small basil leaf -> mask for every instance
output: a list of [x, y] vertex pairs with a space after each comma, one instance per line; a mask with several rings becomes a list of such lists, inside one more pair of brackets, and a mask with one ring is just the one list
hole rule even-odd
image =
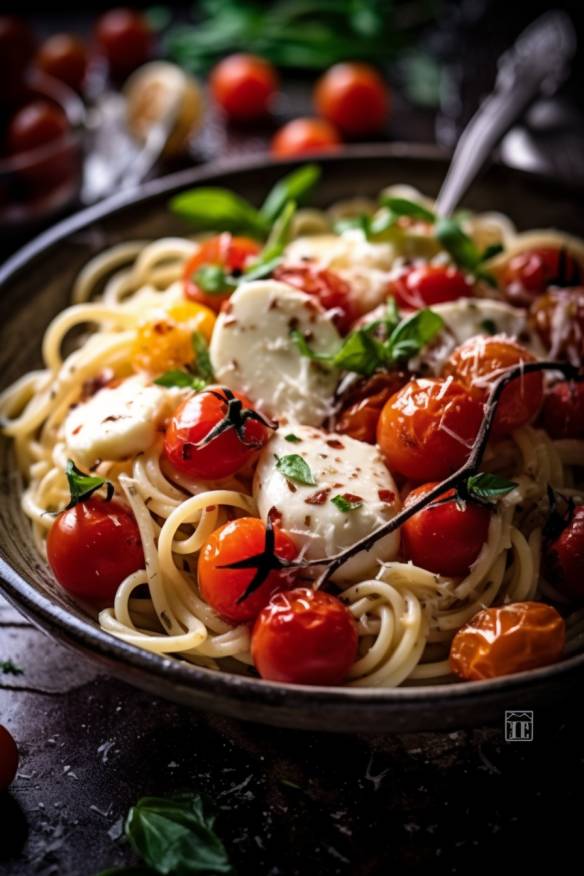
[[66, 510], [72, 508], [77, 504], [90, 498], [95, 491], [105, 486], [107, 491], [106, 498], [110, 502], [114, 492], [113, 484], [100, 477], [88, 475], [80, 471], [70, 458], [67, 462], [65, 472], [67, 478], [70, 494], [70, 501], [66, 507]]
[[194, 368], [194, 372], [196, 376], [201, 378], [208, 383], [214, 382], [215, 378], [209, 354], [206, 340], [203, 334], [198, 331], [194, 331], [192, 337], [192, 343], [196, 358]]
[[321, 174], [320, 168], [314, 164], [307, 164], [278, 181], [269, 193], [260, 210], [261, 215], [268, 223], [272, 223], [281, 213], [289, 201], [302, 202], [318, 182]]
[[23, 670], [12, 661], [13, 660], [7, 659], [9, 660], [0, 660], [0, 670], [3, 674], [7, 674], [17, 676], [24, 674], [24, 670]]
[[371, 217], [366, 214], [361, 214], [357, 216], [345, 217], [338, 220], [334, 223], [334, 233], [341, 234], [346, 231], [356, 229], [361, 230], [366, 238], [370, 240], [372, 232]]
[[226, 273], [223, 267], [217, 264], [207, 264], [198, 268], [193, 277], [194, 281], [200, 288], [204, 292], [211, 295], [222, 295], [234, 289], [236, 284]]
[[346, 513], [350, 512], [357, 509], [361, 507], [363, 503], [360, 501], [352, 501], [348, 499], [341, 495], [337, 495], [332, 498], [331, 501], [341, 512]]
[[468, 478], [466, 482], [466, 491], [471, 498], [486, 501], [496, 500], [497, 498], [505, 495], [512, 491], [517, 487], [516, 483], [496, 474], [484, 473], [479, 473]]
[[291, 443], [301, 443], [301, 439], [297, 436], [292, 433], [287, 434], [283, 438], [287, 441]]
[[443, 319], [428, 307], [418, 311], [400, 322], [398, 326], [394, 329], [387, 342], [388, 354], [392, 361], [397, 361], [410, 358], [419, 353], [421, 349], [437, 335], [444, 325]]
[[380, 200], [381, 205], [389, 208], [394, 217], [407, 216], [424, 222], [433, 223], [437, 220], [434, 213], [422, 205], [403, 198], [383, 196]]
[[480, 261], [483, 262], [492, 258], [498, 255], [504, 251], [504, 246], [500, 243], [493, 243], [486, 247], [482, 252], [480, 256]]
[[172, 798], [143, 798], [130, 810], [126, 822], [126, 833], [134, 848], [147, 864], [161, 874], [232, 874], [233, 870], [223, 844], [213, 829], [214, 818], [206, 813], [201, 796], [194, 794], [185, 794]]
[[176, 195], [170, 202], [170, 210], [187, 220], [199, 230], [242, 232], [261, 239], [265, 237], [269, 231], [270, 223], [248, 202], [234, 193], [222, 188], [201, 187]]
[[300, 484], [309, 485], [316, 485], [316, 482], [309, 466], [303, 458], [296, 453], [277, 458], [276, 468], [286, 479]]
[[166, 387], [190, 388], [199, 391], [206, 387], [207, 382], [202, 378], [182, 370], [177, 369], [168, 371], [164, 373], [154, 381], [155, 384]]
[[370, 335], [367, 329], [359, 329], [346, 337], [340, 349], [334, 357], [333, 364], [340, 369], [356, 372], [365, 376], [369, 376], [386, 361], [386, 352], [383, 344]]
[[297, 347], [301, 355], [316, 361], [320, 362], [325, 365], [332, 365], [334, 361], [335, 357], [334, 355], [316, 352], [311, 349], [303, 334], [297, 329], [293, 329], [290, 333], [290, 337], [291, 339]]
[[474, 273], [481, 260], [480, 253], [471, 238], [465, 233], [457, 222], [450, 218], [440, 218], [436, 226], [436, 236], [444, 248], [451, 256], [455, 263], [464, 269]]

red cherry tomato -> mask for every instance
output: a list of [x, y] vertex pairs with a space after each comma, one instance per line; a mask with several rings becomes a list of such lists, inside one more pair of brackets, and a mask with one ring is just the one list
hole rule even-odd
[[111, 601], [114, 597], [118, 586], [128, 575], [144, 567], [144, 556], [138, 527], [131, 513], [115, 501], [107, 501], [95, 496], [58, 514], [50, 530], [47, 541], [47, 554], [49, 563], [60, 585], [69, 592], [88, 600]]
[[584, 381], [560, 381], [552, 386], [544, 398], [541, 421], [544, 428], [553, 439], [584, 439]]
[[567, 525], [558, 537], [546, 547], [544, 561], [546, 576], [554, 587], [569, 598], [579, 601], [584, 600], [584, 506], [577, 506], [574, 511]]
[[382, 409], [387, 401], [408, 382], [409, 376], [405, 371], [377, 371], [370, 377], [361, 379], [343, 395], [342, 406], [334, 431], [344, 434], [361, 441], [372, 444], [376, 443], [377, 426]]
[[377, 428], [377, 440], [389, 469], [415, 482], [441, 481], [465, 463], [482, 421], [483, 408], [460, 383], [453, 380], [431, 379], [413, 379], [387, 401], [382, 411]]
[[389, 114], [390, 100], [389, 90], [378, 72], [369, 65], [360, 63], [339, 63], [330, 68], [321, 78], [317, 84], [314, 97], [317, 112], [349, 137], [359, 137], [377, 133], [384, 128]]
[[578, 286], [584, 281], [584, 268], [575, 257], [566, 251], [552, 247], [535, 247], [517, 254], [510, 259], [504, 270], [501, 282], [505, 295], [511, 303], [523, 306], [530, 304], [533, 300], [553, 286]]
[[345, 680], [356, 657], [358, 637], [355, 621], [346, 606], [335, 597], [323, 591], [314, 591], [308, 588], [299, 588], [276, 594], [259, 615], [253, 628], [251, 649], [254, 663], [262, 678], [285, 683], [316, 685], [333, 685], [340, 684]]
[[325, 310], [334, 310], [338, 312], [333, 316], [333, 321], [341, 333], [346, 334], [359, 315], [351, 297], [351, 290], [349, 284], [334, 271], [317, 267], [313, 265], [284, 265], [277, 266], [273, 274], [274, 279], [279, 280], [297, 288], [317, 298]]
[[[254, 578], [257, 569], [224, 569], [220, 567], [263, 553], [266, 545], [266, 526], [260, 519], [248, 517], [234, 520], [221, 527], [212, 534], [201, 550], [198, 563], [198, 581], [201, 594], [220, 616], [230, 623], [237, 624], [253, 621], [275, 592], [290, 586], [297, 573], [294, 569], [275, 569], [269, 572], [261, 585], [242, 601], [237, 602]], [[274, 527], [274, 554], [281, 559], [291, 561], [297, 556], [297, 549], [290, 535]]]
[[584, 360], [584, 287], [574, 288], [551, 289], [536, 299], [530, 307], [530, 320], [545, 347], [549, 352], [549, 358], [565, 360], [580, 366]]
[[69, 130], [69, 123], [63, 111], [46, 100], [36, 100], [26, 105], [13, 116], [8, 128], [7, 139], [8, 149], [11, 154], [15, 154], [29, 151], [59, 139]]
[[2, 725], [0, 725], [0, 793], [6, 791], [14, 779], [18, 768], [19, 756], [17, 747], [14, 739], [7, 729]]
[[218, 313], [224, 303], [231, 296], [231, 290], [210, 293], [203, 290], [197, 283], [197, 272], [202, 268], [212, 265], [216, 265], [225, 269], [226, 273], [238, 275], [256, 258], [262, 248], [256, 240], [244, 237], [237, 237], [225, 232], [203, 242], [195, 254], [186, 262], [183, 272], [183, 286], [185, 298], [204, 304]]
[[452, 671], [462, 678], [468, 680], [478, 680], [498, 677], [544, 666], [558, 661], [562, 655], [565, 643], [565, 623], [557, 611], [549, 605], [535, 602], [522, 602], [482, 610], [457, 632], [452, 642], [450, 653], [450, 664]]
[[292, 157], [323, 152], [338, 151], [341, 142], [337, 131], [326, 120], [307, 118], [298, 118], [287, 123], [275, 134], [271, 146], [271, 152], [276, 157]]
[[445, 302], [456, 300], [463, 297], [471, 297], [473, 293], [473, 286], [460, 271], [450, 266], [432, 265], [417, 266], [408, 267], [397, 277], [390, 282], [388, 293], [395, 297], [398, 306], [411, 309], [417, 309]]
[[150, 56], [152, 48], [152, 32], [146, 16], [137, 11], [127, 8], [116, 8], [105, 13], [98, 20], [96, 27], [96, 39], [99, 47], [107, 61], [111, 75], [115, 78], [124, 78], [136, 68], [147, 61]]
[[[445, 368], [445, 374], [449, 374], [466, 387], [473, 397], [483, 403], [487, 401], [492, 387], [507, 369], [522, 363], [536, 362], [535, 358], [529, 351], [513, 340], [502, 336], [486, 337], [475, 336], [466, 341], [453, 352]], [[492, 431], [493, 437], [501, 437], [531, 421], [537, 413], [543, 400], [543, 378], [540, 372], [523, 375], [506, 387], [502, 393]]]
[[240, 121], [254, 120], [267, 115], [278, 88], [278, 78], [274, 67], [267, 61], [257, 56], [245, 54], [234, 54], [221, 60], [211, 73], [210, 86], [214, 99], [230, 118]]
[[35, 40], [30, 27], [24, 19], [13, 16], [0, 16], [0, 103], [9, 102], [19, 96], [24, 90], [25, 72], [34, 52]]
[[[468, 500], [462, 505], [455, 500], [456, 490], [447, 491], [440, 496], [439, 504], [432, 504], [418, 511], [401, 526], [402, 548], [406, 557], [424, 569], [448, 577], [461, 577], [467, 575], [471, 565], [475, 562], [488, 536], [490, 513], [488, 507]], [[406, 497], [405, 506], [409, 506], [438, 484], [430, 482], [415, 489]], [[452, 497], [452, 501], [442, 502], [446, 497]]]
[[57, 34], [52, 36], [43, 43], [36, 57], [36, 64], [42, 71], [67, 85], [77, 91], [81, 91], [87, 68], [88, 60], [87, 51], [83, 43], [78, 37], [67, 34]]
[[[250, 401], [241, 393], [233, 393], [234, 400], [230, 403], [225, 393], [232, 394], [221, 387], [210, 387], [190, 396], [178, 406], [168, 425], [164, 441], [164, 452], [167, 458], [177, 470], [189, 476], [203, 480], [215, 480], [225, 478], [239, 471], [268, 441], [269, 431], [262, 423], [250, 418], [245, 418], [245, 411], [252, 410]], [[232, 410], [235, 421], [242, 416], [245, 421], [241, 427], [242, 439], [235, 426], [228, 428], [209, 443], [198, 448], [194, 446], [206, 437], [228, 414]]]

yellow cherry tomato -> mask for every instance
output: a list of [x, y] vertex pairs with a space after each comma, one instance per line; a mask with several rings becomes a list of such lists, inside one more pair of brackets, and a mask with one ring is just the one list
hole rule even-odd
[[166, 371], [192, 364], [195, 358], [195, 353], [192, 341], [193, 332], [200, 332], [209, 343], [215, 321], [215, 314], [208, 308], [197, 303], [185, 301], [171, 305], [161, 312], [158, 318], [143, 323], [138, 328], [131, 355], [132, 365], [136, 371], [143, 371], [153, 374], [160, 374]]

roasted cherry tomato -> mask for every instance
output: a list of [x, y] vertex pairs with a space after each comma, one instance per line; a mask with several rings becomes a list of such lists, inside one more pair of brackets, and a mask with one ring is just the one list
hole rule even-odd
[[325, 310], [336, 310], [332, 320], [341, 333], [347, 333], [357, 318], [358, 312], [351, 298], [351, 290], [349, 284], [334, 271], [318, 267], [314, 265], [288, 265], [284, 264], [277, 267], [273, 274], [274, 279], [279, 280], [297, 288], [317, 298]]
[[[483, 403], [487, 401], [492, 388], [499, 378], [510, 368], [519, 364], [535, 362], [535, 357], [525, 348], [513, 340], [503, 336], [485, 337], [477, 336], [469, 339], [453, 352], [444, 370], [445, 374], [450, 375], [466, 387], [475, 399]], [[499, 402], [492, 433], [494, 437], [501, 437], [531, 421], [537, 413], [543, 400], [543, 378], [541, 372], [534, 372], [517, 378], [504, 389]]]
[[360, 137], [377, 133], [384, 128], [389, 114], [390, 100], [389, 90], [378, 72], [371, 66], [361, 63], [339, 63], [328, 69], [317, 83], [314, 96], [317, 112], [349, 137]]
[[152, 48], [152, 32], [146, 16], [135, 10], [127, 8], [116, 8], [105, 13], [98, 20], [96, 28], [96, 39], [99, 47], [107, 61], [111, 75], [117, 79], [124, 78], [136, 68], [146, 62], [150, 56]]
[[[435, 573], [449, 577], [461, 577], [467, 575], [471, 565], [475, 562], [488, 536], [490, 512], [487, 506], [468, 500], [462, 503], [456, 501], [456, 491], [452, 489], [442, 494], [438, 500], [414, 514], [401, 526], [402, 548], [406, 557], [416, 565]], [[411, 491], [404, 502], [406, 507], [418, 500], [438, 484], [430, 482]], [[450, 496], [452, 501], [443, 501]]]
[[[253, 621], [275, 592], [290, 587], [299, 570], [285, 568], [265, 569], [262, 582], [249, 596], [239, 601], [261, 567], [246, 569], [227, 569], [221, 567], [270, 552], [266, 525], [258, 518], [244, 517], [231, 521], [214, 531], [201, 550], [198, 563], [198, 584], [202, 596], [222, 618], [231, 623], [236, 624]], [[279, 560], [291, 561], [297, 556], [297, 548], [288, 534], [275, 527], [273, 531], [273, 552]]]
[[325, 120], [309, 118], [298, 118], [289, 122], [279, 129], [272, 140], [271, 151], [275, 157], [292, 157], [338, 150], [341, 142], [338, 134], [334, 127]]
[[456, 300], [463, 297], [471, 297], [473, 293], [473, 286], [460, 271], [450, 266], [436, 265], [427, 264], [422, 266], [412, 266], [407, 268], [389, 283], [388, 293], [394, 297], [398, 306], [411, 309], [417, 309], [445, 302]]
[[47, 554], [49, 563], [59, 583], [67, 591], [88, 600], [109, 601], [113, 599], [120, 583], [130, 574], [144, 567], [144, 556], [138, 527], [132, 514], [116, 501], [107, 501], [95, 496], [59, 514], [50, 528], [47, 540]]
[[278, 682], [313, 685], [339, 685], [345, 680], [356, 657], [358, 637], [355, 621], [346, 606], [331, 594], [306, 588], [299, 588], [276, 594], [260, 613], [253, 628], [251, 649], [254, 663], [262, 678]]
[[584, 439], [584, 381], [560, 381], [552, 386], [545, 396], [541, 419], [543, 427], [550, 436], [555, 439]]
[[203, 290], [197, 280], [198, 271], [209, 266], [217, 266], [223, 268], [227, 274], [238, 276], [259, 254], [261, 247], [257, 241], [244, 237], [237, 237], [225, 232], [203, 242], [193, 256], [186, 262], [183, 272], [183, 282], [184, 294], [188, 299], [204, 304], [218, 313], [225, 301], [229, 299], [232, 290], [226, 288], [211, 292]]
[[50, 37], [42, 44], [36, 57], [36, 64], [39, 69], [77, 91], [81, 91], [85, 77], [88, 61], [87, 51], [84, 44], [78, 37], [68, 34], [57, 34]]
[[222, 59], [213, 70], [210, 79], [210, 86], [214, 99], [229, 117], [238, 121], [254, 120], [260, 118], [268, 113], [278, 88], [278, 78], [274, 67], [267, 61], [257, 56], [245, 54], [235, 54]]
[[576, 506], [566, 526], [557, 538], [546, 546], [544, 560], [546, 575], [553, 587], [568, 597], [580, 601], [584, 600], [584, 506]]
[[183, 301], [167, 308], [159, 319], [143, 323], [138, 328], [132, 350], [132, 364], [135, 370], [156, 374], [191, 364], [195, 356], [193, 344], [193, 332], [199, 331], [209, 343], [215, 321], [215, 314], [204, 305], [189, 301]]
[[14, 739], [7, 729], [2, 725], [0, 725], [0, 793], [6, 791], [14, 779], [18, 768], [19, 756], [17, 747]]
[[413, 379], [387, 401], [381, 413], [377, 429], [377, 440], [389, 469], [415, 482], [440, 481], [464, 464], [481, 424], [483, 413], [483, 406], [474, 399], [464, 386], [451, 379]]
[[22, 153], [43, 146], [60, 138], [69, 130], [69, 124], [64, 112], [47, 100], [36, 100], [26, 105], [14, 115], [8, 127], [7, 138], [8, 151], [12, 154]]
[[552, 247], [536, 247], [520, 252], [510, 259], [503, 272], [501, 279], [501, 285], [506, 296], [511, 303], [521, 306], [529, 305], [533, 300], [553, 286], [576, 286], [584, 282], [584, 269], [581, 263], [565, 250]]
[[453, 672], [465, 680], [478, 680], [498, 677], [544, 666], [558, 661], [562, 655], [565, 643], [565, 622], [552, 606], [536, 602], [519, 602], [497, 607], [488, 608], [479, 612], [457, 632], [452, 642], [450, 653], [450, 666]]
[[406, 372], [398, 371], [378, 371], [368, 378], [362, 378], [343, 395], [342, 406], [334, 430], [366, 443], [375, 444], [377, 439], [376, 435], [378, 421], [383, 407], [388, 400], [392, 396], [408, 382], [409, 376]]
[[584, 287], [568, 289], [553, 289], [538, 298], [530, 308], [530, 321], [538, 333], [551, 358], [571, 361], [574, 365], [580, 365], [584, 360]]
[[[265, 419], [252, 409], [250, 401], [241, 393], [232, 393], [227, 389], [218, 386], [208, 388], [190, 396], [178, 406], [168, 425], [164, 441], [164, 453], [177, 470], [191, 477], [206, 480], [222, 479], [236, 473], [268, 442], [269, 434]], [[207, 443], [203, 443], [220, 424], [224, 424], [224, 430]]]

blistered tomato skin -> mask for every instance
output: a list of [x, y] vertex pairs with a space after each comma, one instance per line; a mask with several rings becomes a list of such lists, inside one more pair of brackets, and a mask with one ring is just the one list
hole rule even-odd
[[455, 674], [466, 680], [480, 680], [499, 677], [548, 665], [558, 661], [561, 657], [565, 646], [565, 622], [552, 606], [536, 602], [519, 602], [482, 610], [457, 632], [452, 642], [450, 653], [450, 667]]
[[198, 285], [196, 276], [199, 269], [209, 266], [218, 266], [224, 268], [227, 274], [239, 275], [252, 262], [261, 250], [261, 245], [256, 241], [250, 238], [234, 236], [227, 231], [203, 242], [195, 253], [185, 264], [183, 271], [183, 289], [185, 297], [190, 301], [204, 304], [217, 314], [233, 292], [229, 289], [211, 293], [204, 290]]
[[552, 286], [580, 285], [584, 280], [584, 268], [571, 254], [554, 247], [538, 247], [526, 250], [512, 257], [503, 272], [501, 283], [504, 293], [511, 304], [522, 306], [528, 305]]
[[120, 583], [130, 574], [144, 567], [144, 556], [138, 527], [132, 514], [116, 501], [109, 502], [95, 496], [59, 514], [50, 528], [47, 540], [47, 557], [52, 570], [61, 586], [70, 593], [88, 600], [109, 601], [113, 599]]
[[262, 678], [283, 683], [314, 685], [336, 685], [344, 682], [356, 657], [358, 638], [356, 624], [349, 610], [335, 597], [323, 591], [314, 591], [308, 588], [299, 588], [276, 594], [260, 613], [253, 628], [251, 650], [255, 665]]
[[334, 311], [332, 320], [339, 331], [344, 335], [348, 332], [359, 315], [351, 299], [351, 290], [349, 284], [336, 272], [311, 265], [288, 265], [284, 264], [277, 267], [272, 275], [274, 279], [285, 283], [315, 297], [326, 310]]
[[335, 431], [342, 434], [346, 434], [355, 439], [371, 444], [376, 444], [377, 426], [383, 407], [392, 396], [408, 382], [408, 373], [401, 371], [382, 372], [375, 372], [371, 377], [360, 380], [347, 394], [345, 398], [335, 426]]
[[19, 756], [17, 747], [14, 739], [7, 729], [2, 725], [0, 725], [0, 794], [8, 789], [15, 777], [18, 768]]
[[542, 424], [547, 433], [554, 439], [584, 439], [584, 381], [560, 381], [552, 386], [545, 397], [542, 412]]
[[388, 467], [391, 471], [417, 483], [442, 480], [462, 466], [466, 461], [481, 424], [483, 416], [483, 405], [473, 398], [464, 386], [451, 379], [413, 379], [387, 401], [381, 413], [377, 428], [377, 440]]
[[[266, 537], [266, 525], [257, 518], [239, 518], [221, 527], [212, 534], [201, 550], [198, 563], [198, 581], [201, 595], [223, 619], [232, 624], [246, 623], [254, 620], [273, 594], [290, 585], [296, 572], [284, 569], [271, 571], [261, 585], [242, 602], [238, 601], [254, 577], [255, 569], [224, 569], [220, 567], [263, 553]], [[274, 532], [274, 552], [280, 559], [291, 561], [297, 556], [296, 546], [288, 534], [275, 527]]]
[[[476, 560], [487, 539], [491, 515], [488, 507], [468, 500], [462, 505], [457, 503], [454, 490], [449, 490], [436, 500], [440, 504], [430, 504], [408, 519], [401, 527], [402, 549], [406, 557], [416, 565], [435, 573], [449, 577], [461, 577], [467, 575], [471, 566]], [[438, 484], [430, 482], [415, 489], [405, 499], [405, 507], [410, 506]], [[452, 497], [450, 502], [442, 502], [446, 497]]]
[[471, 297], [473, 293], [473, 286], [459, 270], [449, 266], [429, 265], [409, 267], [390, 282], [388, 293], [394, 297], [399, 308], [416, 309], [456, 300], [463, 297]]
[[[502, 336], [489, 337], [473, 337], [454, 350], [444, 370], [445, 374], [450, 375], [466, 387], [474, 398], [483, 403], [487, 402], [492, 388], [499, 378], [509, 369], [520, 364], [536, 362], [536, 358], [526, 349], [512, 339]], [[493, 426], [492, 435], [497, 438], [504, 437], [514, 430], [532, 421], [538, 412], [543, 400], [543, 376], [539, 371], [522, 375], [507, 386], [502, 392]]]
[[546, 546], [544, 556], [544, 565], [546, 577], [552, 586], [568, 598], [580, 602], [584, 601], [584, 506], [577, 506], [574, 511], [566, 527], [556, 539]]

